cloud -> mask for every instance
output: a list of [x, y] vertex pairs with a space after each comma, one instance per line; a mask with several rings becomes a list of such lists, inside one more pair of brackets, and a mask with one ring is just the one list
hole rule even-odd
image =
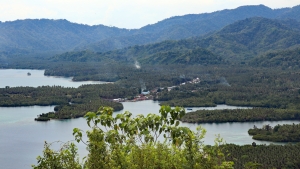
[[0, 0], [0, 20], [3, 21], [20, 19], [33, 18], [65, 19], [66, 19], [72, 22], [94, 25], [101, 24], [129, 28], [139, 28], [148, 24], [152, 24], [169, 17], [187, 14], [195, 14], [207, 12], [211, 12], [224, 9], [232, 9], [244, 5], [254, 5], [263, 4], [272, 8], [291, 7], [299, 4], [298, 0], [287, 0], [283, 1], [265, 0], [150, 0], [83, 0], [9, 0], [11, 1], [4, 0]]

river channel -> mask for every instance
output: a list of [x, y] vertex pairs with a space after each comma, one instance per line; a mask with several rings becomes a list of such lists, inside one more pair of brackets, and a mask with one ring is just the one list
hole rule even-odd
[[[0, 162], [1, 168], [11, 169], [20, 168], [31, 168], [30, 165], [35, 164], [37, 156], [42, 154], [44, 141], [50, 142], [60, 141], [65, 142], [73, 140], [72, 132], [73, 128], [79, 128], [85, 131], [89, 129], [84, 118], [73, 119], [69, 120], [53, 120], [46, 122], [37, 122], [33, 120], [38, 114], [53, 111], [54, 106], [33, 106], [29, 107], [13, 107], [15, 108], [0, 107]], [[214, 144], [214, 140], [217, 134], [220, 134], [223, 139], [228, 143], [232, 143], [241, 145], [246, 144], [250, 144], [254, 141], [258, 144], [270, 144], [270, 142], [256, 141], [251, 139], [251, 136], [248, 135], [247, 130], [255, 125], [258, 127], [267, 124], [274, 126], [278, 124], [286, 124], [299, 123], [299, 121], [286, 121], [270, 122], [267, 121], [263, 122], [229, 123], [194, 124], [184, 123], [180, 125], [186, 126], [194, 130], [199, 125], [203, 126], [207, 131], [206, 137], [204, 139], [204, 144]], [[4, 74], [5, 70], [0, 70], [0, 89], [4, 86], [24, 86], [23, 82], [33, 77], [38, 73], [43, 74], [43, 71], [39, 70], [31, 70], [31, 76], [27, 76], [28, 70], [17, 70], [9, 69], [10, 73]], [[157, 113], [160, 107], [158, 102], [147, 100], [149, 101], [133, 102], [123, 102], [124, 110], [116, 112], [115, 113], [121, 113], [127, 110], [135, 115], [140, 114]], [[43, 81], [43, 78], [52, 78], [51, 82], [58, 80], [69, 81], [58, 84], [48, 84], [44, 82], [42, 85], [59, 85], [67, 87], [78, 87], [68, 78], [64, 78], [46, 77], [41, 75], [34, 80], [28, 80], [30, 83], [26, 84], [26, 86], [32, 86], [36, 87], [36, 82]], [[216, 107], [207, 107], [206, 109], [230, 109], [243, 108], [241, 107], [229, 106], [225, 105], [219, 105]], [[77, 143], [80, 155], [82, 156], [86, 155], [85, 145]], [[11, 82], [14, 78], [9, 78], [11, 77], [20, 78], [21, 75], [23, 79], [22, 81], [18, 80]], [[58, 148], [61, 144], [55, 143], [53, 148]], [[205, 108], [193, 108], [193, 110], [199, 109], [203, 109]], [[96, 82], [88, 82], [91, 83], [98, 83]], [[69, 83], [73, 84], [68, 86]]]

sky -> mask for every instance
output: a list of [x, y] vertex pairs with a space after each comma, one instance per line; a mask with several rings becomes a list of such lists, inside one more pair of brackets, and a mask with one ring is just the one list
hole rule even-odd
[[103, 25], [129, 29], [138, 28], [149, 24], [153, 24], [164, 19], [174, 16], [179, 16], [187, 14], [194, 14], [207, 13], [225, 9], [233, 9], [245, 5], [257, 5], [262, 4], [274, 9], [286, 7], [292, 7], [300, 4], [300, 0], [0, 0], [0, 21], [13, 21], [19, 19], [39, 19], [43, 18], [52, 19], [66, 19], [72, 22], [90, 25]]

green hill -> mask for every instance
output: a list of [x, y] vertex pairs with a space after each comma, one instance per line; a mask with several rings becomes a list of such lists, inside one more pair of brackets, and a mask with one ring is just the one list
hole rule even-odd
[[[218, 64], [222, 63], [247, 61], [266, 52], [296, 47], [300, 45], [300, 32], [297, 27], [299, 22], [292, 20], [283, 20], [285, 21], [255, 17], [236, 22], [225, 27], [219, 31], [206, 37], [198, 37], [175, 41], [166, 41], [145, 45], [133, 46], [125, 48], [119, 50], [115, 50], [103, 53], [91, 54], [87, 55], [85, 52], [78, 54], [75, 52], [66, 54], [68, 55], [72, 54], [69, 59], [71, 61], [86, 61], [85, 57], [91, 57], [87, 59], [101, 61], [107, 59], [124, 62], [131, 62], [138, 61], [144, 64]], [[67, 56], [61, 55], [63, 62], [65, 57]]]
[[85, 25], [81, 24], [72, 23], [66, 20], [35, 19], [26, 19], [24, 20], [20, 20], [5, 22], [0, 22], [0, 51], [12, 51], [20, 49], [26, 50], [32, 53], [43, 51], [64, 51], [71, 50], [75, 47], [84, 45], [104, 39], [116, 36], [128, 35], [129, 31], [125, 29], [121, 29], [114, 27], [110, 27], [102, 25], [92, 26]]
[[252, 6], [242, 6], [235, 9], [218, 11], [210, 13], [196, 14], [190, 14], [182, 16], [176, 16], [168, 18], [151, 25], [147, 25], [139, 29], [123, 29], [101, 25], [92, 26], [80, 24], [72, 23], [66, 20], [36, 19], [28, 19], [4, 22], [0, 22], [0, 52], [8, 52], [8, 54], [24, 54], [58, 52], [64, 52], [72, 50], [80, 51], [83, 50], [90, 50], [100, 52], [104, 52], [136, 45], [143, 45], [151, 43], [155, 43], [167, 40], [177, 40], [205, 35], [212, 32], [217, 31], [228, 25], [240, 20], [252, 17], [263, 17], [273, 19], [277, 18], [284, 19], [291, 19], [300, 20], [299, 13], [299, 6], [291, 8], [272, 9], [262, 5], [256, 5]]
[[277, 20], [268, 19], [259, 17], [250, 18], [240, 21], [234, 23], [225, 27], [221, 30], [215, 34], [205, 39], [201, 40], [197, 40], [198, 45], [222, 56], [230, 59], [246, 59], [254, 57], [261, 53], [274, 50], [290, 48], [296, 46], [300, 44], [300, 31], [296, 30], [292, 27], [284, 22]]
[[261, 56], [254, 59], [250, 62], [251, 65], [267, 67], [274, 67], [281, 66], [286, 68], [290, 68], [294, 67], [299, 68], [300, 62], [300, 49], [298, 46], [298, 48], [286, 50], [271, 52], [264, 54]]
[[[246, 60], [252, 58], [269, 51], [294, 47], [300, 45], [300, 32], [295, 28], [299, 23], [292, 20], [286, 21], [275, 20], [257, 17], [255, 17], [236, 22], [223, 28], [223, 29], [205, 38], [199, 37], [176, 41], [168, 41], [147, 45], [135, 46], [113, 51], [107, 52], [102, 55], [103, 56], [117, 60], [128, 60], [129, 58], [133, 58], [145, 63], [157, 63], [154, 61], [159, 59], [163, 60], [165, 59], [170, 61], [170, 57], [174, 58], [185, 55], [196, 56], [191, 51], [198, 48], [205, 49], [218, 56], [221, 57], [227, 61], [233, 62]], [[176, 64], [185, 59], [173, 59]], [[290, 23], [294, 22], [294, 24]]]
[[167, 41], [157, 44], [138, 46], [130, 47], [125, 49], [107, 52], [105, 53], [96, 53], [91, 51], [69, 52], [64, 53], [50, 58], [50, 61], [58, 62], [59, 61], [84, 62], [94, 61], [101, 62], [110, 62], [114, 61], [119, 62], [129, 62], [133, 63], [137, 61], [143, 64], [201, 64], [205, 65], [210, 64], [219, 64], [224, 62], [224, 59], [207, 50], [203, 48], [198, 48], [198, 47], [191, 49], [185, 47], [172, 41]]

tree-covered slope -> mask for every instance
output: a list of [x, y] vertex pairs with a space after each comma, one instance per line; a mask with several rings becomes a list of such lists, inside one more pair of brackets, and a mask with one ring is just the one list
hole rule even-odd
[[[281, 17], [282, 19], [286, 18], [300, 18], [296, 16], [290, 17], [290, 15], [280, 16], [292, 10], [296, 12], [299, 10], [292, 8], [272, 9], [263, 5], [251, 5], [249, 6], [242, 6], [235, 9], [228, 10], [228, 9], [223, 10], [210, 13], [196, 14], [190, 14], [182, 16], [176, 16], [169, 18], [163, 20], [151, 25], [147, 25], [139, 29], [132, 35], [122, 37], [118, 37], [106, 39], [78, 49], [89, 49], [97, 51], [106, 51], [123, 48], [128, 46], [145, 44], [149, 43], [158, 42], [166, 40], [177, 40], [192, 37], [204, 35], [210, 32], [219, 30], [225, 26], [233, 23], [239, 20], [242, 20], [251, 17], [257, 17], [274, 18]], [[110, 44], [109, 46], [106, 44]]]
[[[198, 37], [176, 41], [165, 41], [158, 43], [128, 47], [119, 50], [115, 50], [95, 55], [90, 55], [90, 58], [100, 61], [108, 58], [117, 61], [127, 61], [131, 62], [136, 60], [142, 63], [159, 64], [179, 64], [217, 64], [229, 62], [244, 61], [253, 58], [266, 52], [296, 47], [300, 45], [300, 32], [298, 29], [299, 22], [292, 20], [283, 20], [285, 21], [257, 17], [252, 18], [248, 18], [244, 20], [236, 22], [225, 27], [219, 31], [206, 37]], [[82, 57], [82, 56], [75, 54], [73, 57]], [[70, 61], [79, 60], [74, 58]]]
[[111, 61], [120, 62], [129, 62], [133, 63], [137, 61], [143, 64], [201, 64], [205, 65], [210, 64], [219, 64], [224, 62], [223, 58], [218, 56], [206, 49], [197, 47], [195, 48], [188, 48], [181, 44], [171, 41], [167, 41], [157, 44], [137, 46], [131, 47], [121, 50], [112, 51], [104, 53], [96, 53], [91, 51], [69, 52], [64, 53], [50, 58], [49, 60], [56, 62], [60, 61], [83, 62], [95, 61], [100, 62], [113, 62]]
[[30, 52], [45, 51], [62, 51], [71, 50], [75, 47], [98, 41], [102, 39], [110, 38], [110, 37], [126, 35], [130, 34], [129, 30], [124, 29], [120, 29], [115, 27], [109, 27], [101, 25], [93, 26], [84, 25], [80, 24], [72, 23], [66, 20], [33, 19], [27, 19], [25, 20], [20, 20], [5, 22], [0, 22], [0, 51], [15, 51], [19, 49], [23, 49]]
[[296, 5], [298, 6], [295, 6], [291, 8], [290, 8], [282, 13], [278, 16], [276, 17], [282, 19], [284, 18], [288, 18], [293, 19], [300, 21], [300, 17], [299, 19], [300, 13], [300, 5]]
[[[299, 6], [291, 8], [272, 9], [262, 5], [256, 6], [244, 6], [229, 10], [223, 10], [210, 13], [198, 14], [190, 14], [182, 16], [177, 16], [166, 19], [154, 24], [143, 27], [139, 29], [122, 29], [100, 25], [95, 26], [91, 26], [73, 23], [66, 20], [34, 19], [30, 19], [5, 22], [0, 22], [0, 51], [5, 51], [7, 55], [14, 53], [28, 54], [29, 53], [61, 51], [69, 51], [74, 49], [78, 51], [87, 49], [98, 52], [104, 52], [136, 45], [142, 45], [159, 42], [166, 40], [178, 40], [193, 37], [203, 36], [209, 33], [220, 30], [224, 27], [237, 21], [252, 17], [276, 18], [285, 19], [292, 19], [299, 20]], [[298, 26], [289, 21], [289, 27], [293, 26], [295, 30], [300, 30]], [[231, 53], [225, 52], [226, 55], [231, 55]], [[220, 47], [227, 47], [226, 44]], [[242, 48], [240, 52], [245, 51]], [[231, 44], [235, 46], [239, 44]], [[222, 53], [223, 51], [216, 50]], [[211, 43], [209, 40], [207, 43]], [[214, 49], [213, 45], [211, 48]]]
[[253, 57], [261, 53], [272, 50], [285, 49], [291, 47], [296, 46], [300, 44], [300, 31], [294, 29], [291, 25], [286, 24], [284, 23], [288, 21], [282, 22], [279, 20], [275, 20], [258, 17], [254, 17], [239, 21], [225, 27], [223, 29], [209, 37], [202, 40], [197, 40], [198, 45], [208, 49], [215, 53], [217, 53], [224, 57], [236, 59], [237, 58], [244, 58]]
[[282, 66], [286, 68], [291, 67], [296, 67], [298, 68], [300, 64], [300, 48], [296, 48], [294, 49], [283, 50], [272, 52], [270, 52], [262, 55], [254, 59], [250, 62], [250, 64], [255, 66], [272, 67]]
[[217, 64], [224, 63], [224, 59], [207, 50], [203, 48], [194, 48], [196, 49], [186, 50], [174, 50], [170, 51], [160, 52], [154, 54], [140, 59], [141, 64], [142, 63], [155, 64], [200, 64], [204, 65], [213, 64]]

